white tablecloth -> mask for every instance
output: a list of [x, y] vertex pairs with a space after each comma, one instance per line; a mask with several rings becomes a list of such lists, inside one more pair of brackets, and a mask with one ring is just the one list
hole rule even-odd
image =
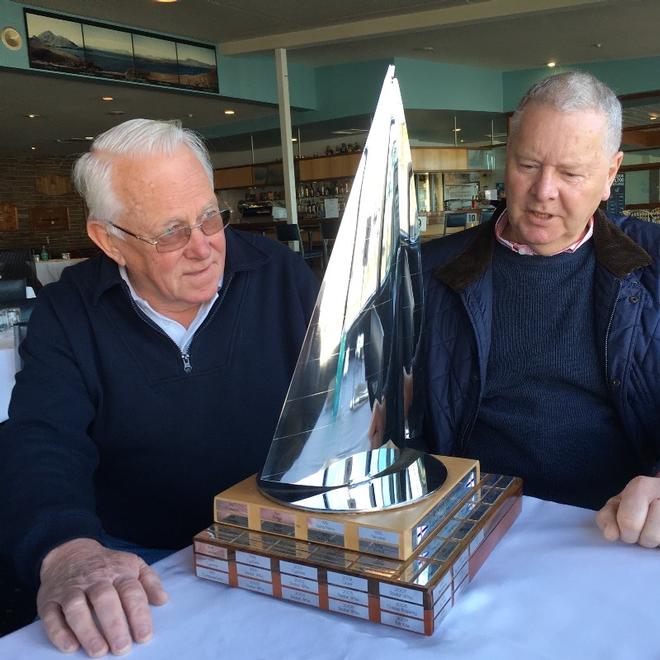
[[[14, 345], [14, 336], [13, 329], [0, 333], [0, 422], [5, 421], [8, 417], [8, 407], [10, 400], [11, 394], [15, 381], [15, 374], [18, 368], [16, 361], [16, 353]], [[28, 286], [26, 289], [26, 298], [35, 298], [35, 293], [33, 288]]]
[[84, 258], [79, 258], [75, 259], [53, 259], [45, 261], [39, 261], [35, 263], [36, 268], [37, 278], [42, 285], [45, 285], [59, 280], [63, 270], [68, 267], [85, 260]]
[[13, 327], [0, 333], [0, 422], [5, 421], [8, 417], [8, 407], [15, 380], [16, 366], [16, 355], [14, 345], [14, 336]]
[[[412, 658], [435, 660], [574, 660], [657, 660], [660, 656], [660, 551], [604, 542], [594, 524], [592, 512], [525, 497], [523, 513], [486, 562], [443, 623], [441, 629], [429, 637], [289, 603], [195, 578], [192, 571], [190, 547], [156, 564], [171, 598], [166, 606], [153, 609], [156, 632], [150, 644], [134, 645], [131, 656], [137, 659], [226, 660], [265, 658], [288, 660], [405, 660]], [[64, 658], [50, 646], [39, 622], [0, 639], [0, 658], [19, 660]], [[86, 657], [81, 650], [72, 657]]]

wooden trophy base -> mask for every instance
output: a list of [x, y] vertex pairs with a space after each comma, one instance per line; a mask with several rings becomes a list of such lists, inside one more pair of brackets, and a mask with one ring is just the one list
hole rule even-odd
[[447, 468], [447, 480], [437, 491], [413, 504], [382, 512], [360, 513], [333, 513], [313, 512], [292, 508], [269, 499], [257, 488], [256, 474], [217, 495], [214, 501], [214, 521], [220, 523], [234, 525], [253, 531], [276, 534], [303, 541], [310, 541], [395, 559], [407, 559], [426, 539], [430, 533], [441, 525], [452, 511], [472, 490], [479, 480], [479, 464], [476, 460], [448, 457], [437, 457]]
[[[194, 537], [195, 570], [198, 577], [284, 599], [428, 635], [432, 633], [521, 510], [522, 483], [521, 479], [489, 474], [478, 480], [478, 468], [474, 462], [453, 463], [461, 459], [442, 460], [453, 464], [455, 480], [449, 486], [449, 493], [470, 474], [473, 480], [466, 493], [458, 498], [448, 515], [431, 515], [439, 503], [437, 499], [417, 515], [417, 523], [397, 525], [380, 520], [368, 528], [399, 534], [401, 539], [422, 528], [421, 521], [429, 519], [431, 529], [407, 558], [389, 558], [346, 546], [335, 546], [249, 528], [245, 525], [215, 523]], [[261, 507], [274, 511], [281, 510], [250, 487], [252, 478], [216, 497], [216, 505], [225, 503], [246, 505], [238, 517], [262, 523], [273, 519], [258, 512]], [[344, 516], [325, 514], [332, 521], [339, 517], [345, 527], [344, 539], [359, 546], [360, 530], [366, 523], [362, 518], [381, 514], [360, 514], [350, 521]], [[284, 525], [295, 526], [299, 519], [285, 518]], [[281, 508], [285, 514], [297, 516], [305, 513]], [[300, 523], [300, 528], [309, 533], [310, 526]], [[348, 522], [354, 526], [354, 532], [348, 533]], [[250, 495], [239, 499], [237, 493]], [[439, 518], [442, 524], [431, 524]], [[229, 492], [234, 498], [224, 499]]]

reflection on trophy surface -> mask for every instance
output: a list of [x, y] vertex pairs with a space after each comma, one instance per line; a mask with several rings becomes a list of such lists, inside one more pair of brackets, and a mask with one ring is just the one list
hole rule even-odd
[[423, 405], [420, 399], [423, 390], [417, 365], [423, 309], [418, 226], [410, 149], [399, 87], [390, 66], [309, 327], [259, 483], [264, 494], [297, 507], [329, 511], [360, 511], [379, 510], [415, 501], [436, 489], [447, 475], [442, 463], [414, 449], [422, 444], [421, 433]]
[[262, 474], [251, 476], [214, 496], [214, 524], [194, 537], [195, 571], [199, 577], [302, 604], [428, 635], [432, 634], [520, 512], [522, 488], [520, 479], [493, 474], [481, 475], [478, 461], [466, 458], [429, 456], [416, 450], [422, 443], [423, 390], [420, 349], [423, 308], [418, 229], [409, 145], [398, 86], [390, 67], [312, 318]]

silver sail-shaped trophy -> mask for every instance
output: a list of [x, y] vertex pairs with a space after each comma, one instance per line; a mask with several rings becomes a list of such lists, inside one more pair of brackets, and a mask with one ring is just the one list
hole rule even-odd
[[423, 311], [423, 289], [420, 264], [420, 236], [410, 150], [400, 91], [393, 66], [388, 69], [375, 114], [297, 364], [258, 485], [265, 495], [294, 507], [319, 511], [376, 511], [411, 503], [434, 492], [446, 480], [446, 469], [440, 461], [414, 448], [422, 445], [422, 389], [417, 367]]

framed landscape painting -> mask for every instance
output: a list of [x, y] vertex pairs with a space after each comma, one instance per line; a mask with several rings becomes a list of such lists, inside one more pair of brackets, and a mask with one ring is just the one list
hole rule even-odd
[[134, 76], [133, 42], [131, 33], [93, 25], [83, 24], [83, 31], [85, 51], [86, 73], [93, 75], [120, 79], [131, 80]]
[[206, 91], [218, 92], [218, 81], [215, 49], [177, 42], [177, 54], [180, 85]]
[[81, 23], [26, 12], [26, 23], [28, 38], [28, 53], [31, 68], [36, 68], [75, 73], [85, 73], [85, 57]]
[[216, 52], [213, 46], [173, 40], [146, 33], [100, 24], [66, 19], [40, 11], [24, 9], [24, 14], [29, 43], [28, 50], [30, 67], [66, 73], [72, 73], [130, 82], [137, 82], [174, 87], [195, 91], [218, 93], [218, 78]]

